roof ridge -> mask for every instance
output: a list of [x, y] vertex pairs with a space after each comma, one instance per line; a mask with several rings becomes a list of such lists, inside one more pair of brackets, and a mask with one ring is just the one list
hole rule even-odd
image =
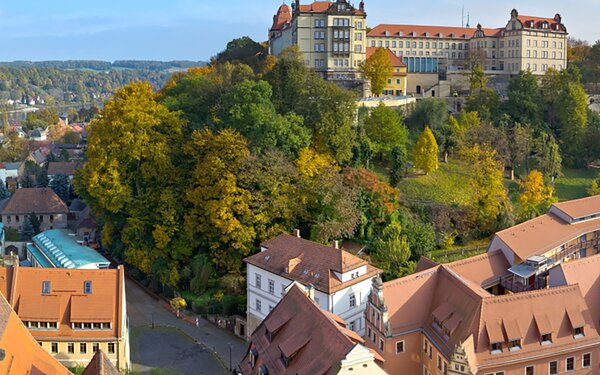
[[400, 285], [408, 284], [409, 283], [430, 275], [436, 273], [442, 265], [438, 263], [438, 265], [422, 271], [386, 282], [383, 285], [384, 288], [389, 287]]
[[480, 254], [470, 257], [462, 259], [449, 263], [443, 264], [448, 267], [453, 267], [457, 265], [469, 264], [478, 261], [487, 257], [496, 256], [503, 252], [499, 249], [492, 249], [494, 250], [487, 251], [481, 254]]
[[532, 298], [539, 298], [544, 297], [550, 295], [555, 295], [570, 292], [580, 291], [578, 284], [571, 285], [567, 285], [547, 288], [510, 294], [504, 295], [491, 295], [485, 298], [486, 303], [498, 303], [508, 301], [512, 301], [525, 299]]

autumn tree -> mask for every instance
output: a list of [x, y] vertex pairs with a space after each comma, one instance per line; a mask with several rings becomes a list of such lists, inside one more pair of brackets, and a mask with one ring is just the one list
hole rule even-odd
[[503, 171], [502, 164], [496, 159], [495, 150], [488, 145], [479, 145], [477, 144], [469, 148], [463, 148], [461, 151], [462, 158], [468, 163], [470, 171], [470, 182], [475, 198], [471, 208], [481, 224], [486, 230], [493, 230], [494, 225], [497, 221], [502, 213], [509, 208], [510, 203], [508, 199], [507, 192], [503, 180]]
[[216, 132], [205, 129], [194, 131], [191, 141], [185, 146], [186, 153], [193, 161], [193, 168], [186, 194], [186, 199], [191, 205], [185, 216], [185, 228], [196, 245], [207, 248], [213, 262], [220, 270], [239, 273], [242, 259], [251, 253], [256, 233], [252, 224], [253, 217], [250, 205], [251, 192], [239, 186], [237, 174], [244, 159], [249, 156], [247, 140], [234, 130], [226, 129]]
[[522, 218], [526, 220], [533, 218], [546, 211], [549, 209], [550, 205], [556, 201], [553, 195], [554, 191], [552, 185], [548, 185], [544, 182], [543, 174], [537, 170], [532, 170], [525, 179], [522, 180], [519, 185], [520, 189], [520, 193], [518, 200], [520, 206]]
[[117, 255], [144, 272], [152, 275], [162, 282], [177, 285], [181, 265], [191, 254], [191, 249], [180, 224], [183, 216], [183, 193], [181, 189], [185, 185], [181, 171], [186, 169], [183, 165], [182, 144], [185, 125], [178, 115], [169, 111], [164, 105], [158, 103], [151, 86], [147, 83], [132, 83], [117, 91], [113, 99], [106, 103], [100, 117], [92, 121], [88, 128], [89, 134], [88, 142], [87, 161], [84, 168], [78, 171], [76, 179], [76, 190], [105, 224], [103, 228], [102, 238], [104, 245], [119, 249]]
[[371, 92], [376, 96], [380, 96], [387, 84], [387, 82], [393, 71], [393, 68], [391, 64], [391, 60], [386, 49], [382, 48], [377, 48], [373, 54], [361, 63], [361, 71], [370, 82]]
[[439, 165], [438, 158], [439, 149], [435, 138], [429, 127], [426, 127], [413, 147], [413, 161], [415, 166], [427, 174], [438, 169]]
[[380, 154], [380, 156], [389, 155], [391, 151], [394, 147], [404, 148], [405, 150], [408, 137], [408, 132], [402, 121], [402, 119], [396, 111], [386, 106], [381, 102], [370, 114], [365, 123], [365, 129], [367, 136], [371, 141], [374, 147], [373, 151]]

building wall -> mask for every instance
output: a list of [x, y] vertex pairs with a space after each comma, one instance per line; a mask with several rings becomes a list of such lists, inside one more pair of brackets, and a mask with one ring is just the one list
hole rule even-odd
[[[599, 343], [595, 348], [589, 348], [542, 358], [534, 358], [520, 363], [512, 364], [503, 364], [498, 366], [492, 367], [479, 368], [474, 375], [489, 375], [501, 372], [505, 375], [521, 375], [526, 374], [525, 369], [531, 365], [535, 374], [549, 374], [550, 361], [558, 361], [558, 374], [565, 374], [590, 375], [600, 373], [600, 366], [599, 362], [600, 352], [598, 348]], [[566, 359], [569, 357], [574, 357], [575, 370], [571, 371], [566, 371]], [[583, 368], [583, 355], [586, 353], [591, 353], [591, 367]]]
[[[41, 231], [52, 229], [63, 229], [67, 228], [67, 214], [38, 214], [40, 221], [40, 227]], [[29, 214], [10, 215], [6, 215], [2, 214], [2, 221], [5, 226], [21, 231], [24, 221], [28, 220]]]
[[[120, 341], [111, 341], [107, 342], [93, 341], [54, 341], [38, 340], [39, 345], [66, 367], [73, 367], [86, 366], [91, 360], [95, 353], [93, 350], [93, 344], [97, 343], [100, 348], [117, 368], [126, 368], [119, 365], [124, 362], [124, 354], [119, 349], [123, 346]], [[74, 353], [68, 353], [68, 347], [69, 343], [74, 343]], [[109, 343], [114, 344], [115, 351], [111, 354], [108, 350]], [[83, 342], [86, 346], [86, 353], [81, 353], [80, 346]], [[52, 345], [54, 342], [58, 347], [58, 352], [52, 352]]]

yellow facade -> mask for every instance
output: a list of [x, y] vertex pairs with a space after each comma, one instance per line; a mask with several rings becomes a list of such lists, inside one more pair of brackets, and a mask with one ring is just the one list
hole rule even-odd
[[383, 95], [390, 96], [402, 96], [406, 95], [407, 85], [407, 77], [406, 66], [400, 67], [393, 67], [394, 71], [388, 79], [388, 83], [383, 92]]

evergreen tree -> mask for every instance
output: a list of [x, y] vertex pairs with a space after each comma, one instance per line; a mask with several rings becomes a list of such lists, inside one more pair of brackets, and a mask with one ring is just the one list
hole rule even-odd
[[32, 212], [28, 217], [28, 221], [33, 231], [33, 235], [39, 234], [41, 230], [40, 229], [41, 225], [40, 221], [38, 217], [35, 213]]
[[4, 182], [0, 180], [0, 200], [2, 200], [10, 197], [10, 193], [7, 188]]
[[394, 147], [392, 151], [392, 165], [390, 175], [390, 183], [393, 187], [397, 187], [399, 183], [403, 176], [403, 169], [407, 161], [407, 153], [405, 147]]
[[31, 222], [30, 217], [26, 217], [26, 218], [23, 222], [22, 229], [21, 227], [21, 232], [22, 236], [28, 239], [29, 239], [35, 235], [35, 230]]
[[438, 169], [439, 165], [438, 158], [439, 149], [435, 138], [430, 128], [426, 127], [424, 131], [423, 131], [413, 149], [413, 160], [416, 167], [427, 174]]
[[63, 201], [67, 202], [70, 197], [70, 180], [68, 176], [59, 174], [60, 175], [55, 175], [48, 185]]

